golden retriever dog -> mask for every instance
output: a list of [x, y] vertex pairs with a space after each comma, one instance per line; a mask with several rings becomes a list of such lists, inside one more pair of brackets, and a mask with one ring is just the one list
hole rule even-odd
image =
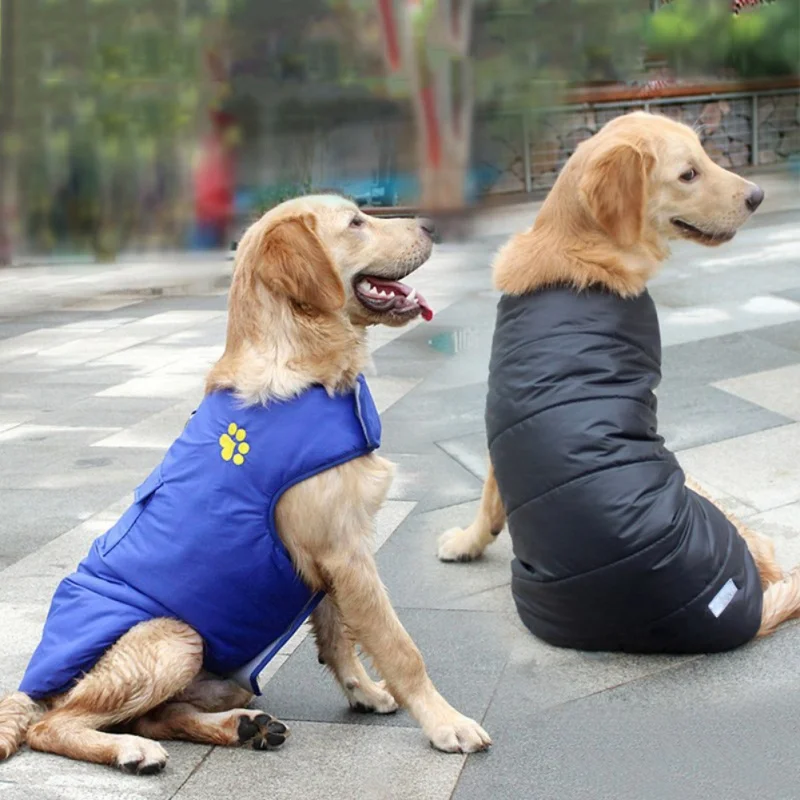
[[[637, 112], [616, 118], [577, 149], [562, 171], [531, 229], [514, 236], [498, 253], [494, 266], [494, 284], [502, 293], [491, 363], [487, 407], [490, 466], [476, 517], [466, 529], [450, 529], [438, 539], [438, 557], [447, 563], [477, 560], [508, 523], [514, 546], [512, 589], [520, 616], [533, 633], [557, 646], [635, 652], [706, 652], [728, 649], [773, 632], [780, 623], [800, 616], [800, 570], [785, 575], [776, 560], [772, 541], [723, 514], [683, 472], [656, 432], [654, 389], [661, 375], [657, 317], [645, 288], [669, 254], [669, 241], [681, 239], [712, 247], [729, 241], [764, 198], [761, 188], [712, 162], [693, 129], [663, 116]], [[515, 428], [501, 424], [503, 414], [525, 420]], [[616, 329], [607, 320], [624, 320], [625, 329]], [[672, 583], [660, 583], [668, 572]]]
[[[226, 348], [206, 380], [206, 399], [227, 392], [246, 411], [303, 398], [315, 387], [322, 400], [353, 396], [367, 356], [366, 328], [378, 324], [398, 326], [431, 313], [423, 298], [400, 281], [428, 260], [432, 249], [433, 228], [426, 220], [378, 219], [366, 216], [349, 200], [332, 194], [297, 198], [274, 208], [248, 229], [238, 248], [230, 293]], [[279, 496], [272, 521], [285, 553], [306, 591], [326, 594], [310, 617], [321, 661], [332, 672], [354, 710], [393, 713], [400, 704], [411, 712], [434, 747], [451, 753], [486, 750], [491, 739], [477, 723], [455, 711], [437, 691], [427, 673], [422, 656], [394, 612], [378, 574], [371, 546], [374, 520], [392, 482], [393, 464], [371, 451], [294, 483]], [[269, 749], [281, 745], [289, 732], [286, 725], [259, 710], [245, 708], [254, 692], [229, 677], [205, 670], [204, 650], [209, 643], [184, 620], [160, 617], [137, 623], [103, 652], [94, 666], [57, 695], [33, 699], [20, 690], [0, 702], [0, 759], [11, 756], [25, 740], [33, 749], [112, 766], [137, 774], [154, 774], [165, 767], [168, 752], [155, 740], [181, 739], [199, 743]], [[232, 429], [219, 437], [223, 447], [219, 468], [244, 474], [245, 457], [255, 458], [256, 445], [234, 449], [246, 436]], [[320, 422], [313, 436], [299, 433], [299, 450], [334, 434]], [[384, 679], [378, 683], [369, 676], [355, 650], [358, 643]], [[270, 586], [250, 586], [258, 614]], [[243, 586], [228, 586], [228, 593], [242, 592]], [[146, 502], [155, 503], [161, 488]], [[205, 504], [200, 495], [189, 502]], [[272, 611], [266, 598], [263, 613]]]

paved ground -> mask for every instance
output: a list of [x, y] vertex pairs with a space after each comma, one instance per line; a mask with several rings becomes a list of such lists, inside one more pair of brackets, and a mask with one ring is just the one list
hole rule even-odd
[[[532, 639], [515, 617], [508, 590], [509, 541], [504, 535], [480, 564], [442, 565], [434, 558], [436, 537], [445, 527], [468, 522], [477, 504], [485, 462], [482, 423], [486, 366], [496, 295], [490, 290], [489, 257], [505, 232], [496, 225], [468, 245], [445, 245], [414, 281], [438, 310], [435, 322], [398, 332], [378, 332], [372, 341], [376, 373], [370, 381], [384, 418], [384, 453], [399, 464], [398, 478], [378, 524], [379, 565], [400, 615], [423, 651], [438, 688], [461, 710], [482, 720], [496, 741], [491, 753], [465, 758], [433, 752], [406, 713], [383, 719], [351, 714], [301, 632], [277, 660], [261, 706], [292, 722], [294, 736], [282, 751], [264, 754], [171, 743], [169, 769], [157, 778], [138, 778], [27, 751], [0, 767], [1, 800], [148, 798], [220, 800], [231, 797], [349, 798], [414, 800], [544, 798], [548, 800], [664, 799], [789, 800], [798, 798], [800, 627], [787, 627], [771, 639], [723, 656], [692, 658], [637, 658], [554, 650]], [[0, 318], [0, 690], [13, 689], [36, 642], [55, 585], [124, 508], [134, 485], [147, 475], [199, 399], [203, 372], [222, 349], [227, 262], [200, 264], [150, 266], [149, 283], [131, 279], [137, 270], [39, 269]], [[663, 323], [665, 380], [660, 396], [662, 430], [687, 469], [716, 490], [723, 503], [775, 537], [786, 566], [800, 560], [800, 211], [774, 211], [721, 250], [680, 247], [653, 288]], [[140, 289], [159, 282], [173, 288], [161, 297]]]

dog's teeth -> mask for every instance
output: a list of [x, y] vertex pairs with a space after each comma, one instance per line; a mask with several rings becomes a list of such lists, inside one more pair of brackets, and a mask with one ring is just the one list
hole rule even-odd
[[358, 289], [365, 292], [369, 292], [373, 289], [372, 285], [366, 280], [362, 280], [358, 285]]
[[412, 289], [412, 291], [407, 295], [406, 300], [410, 303], [415, 303], [417, 302], [416, 297], [416, 289]]

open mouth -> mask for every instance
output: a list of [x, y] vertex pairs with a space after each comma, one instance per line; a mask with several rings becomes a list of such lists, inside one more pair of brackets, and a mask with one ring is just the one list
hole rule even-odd
[[427, 322], [433, 318], [434, 313], [423, 296], [414, 289], [400, 282], [366, 275], [360, 275], [355, 279], [354, 286], [356, 296], [362, 305], [371, 312], [378, 314], [391, 314], [410, 318], [420, 313]]
[[724, 232], [708, 233], [678, 218], [674, 218], [670, 221], [681, 233], [684, 238], [690, 239], [698, 242], [702, 244], [710, 245], [721, 244], [734, 238], [736, 232]]

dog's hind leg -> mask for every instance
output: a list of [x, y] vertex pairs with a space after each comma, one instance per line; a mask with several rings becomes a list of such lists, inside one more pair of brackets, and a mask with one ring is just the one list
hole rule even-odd
[[204, 712], [222, 712], [247, 706], [253, 698], [253, 694], [232, 680], [220, 678], [202, 670], [188, 687], [173, 698], [173, 702], [180, 703], [187, 703]]
[[180, 740], [223, 746], [234, 746], [245, 745], [257, 750], [271, 750], [281, 746], [289, 735], [289, 728], [282, 722], [260, 710], [240, 708], [217, 712], [205, 712], [186, 702], [170, 702], [156, 709], [133, 723], [132, 729], [134, 733], [151, 739]]
[[330, 596], [326, 596], [312, 615], [312, 624], [317, 644], [320, 662], [329, 668], [342, 688], [352, 709], [361, 713], [372, 712], [384, 714], [392, 713], [397, 710], [398, 706], [394, 698], [384, 687], [383, 683], [375, 683], [366, 671], [355, 650], [355, 643], [352, 636], [346, 627], [334, 601]]
[[128, 631], [70, 691], [54, 700], [52, 709], [28, 730], [27, 741], [33, 749], [61, 755], [78, 760], [114, 765], [130, 773], [153, 774], [162, 770], [168, 758], [166, 751], [156, 742], [133, 735], [107, 733], [102, 730], [136, 718], [165, 702], [188, 686], [201, 669], [203, 654], [202, 638], [189, 626], [176, 620], [157, 619], [140, 624]]
[[447, 531], [439, 538], [437, 555], [440, 560], [447, 562], [467, 562], [479, 558], [488, 546], [493, 543], [502, 531], [506, 521], [506, 517], [493, 469], [490, 463], [486, 480], [484, 484], [478, 514], [470, 526], [466, 529], [454, 528]]
[[800, 618], [800, 566], [796, 568], [780, 580], [772, 583], [765, 589], [762, 610], [762, 622], [757, 636], [765, 636], [771, 634], [779, 625], [788, 620]]
[[[730, 514], [726, 513], [728, 519], [744, 540], [753, 558], [760, 576], [762, 588], [766, 590], [771, 584], [782, 581], [784, 574], [776, 558], [773, 540], [752, 530]], [[694, 479], [687, 475], [685, 481], [687, 488], [711, 502], [716, 504], [716, 500]]]
[[217, 677], [202, 670], [189, 686], [165, 704], [158, 707], [134, 721], [131, 726], [132, 733], [152, 739], [169, 740], [173, 739], [226, 746], [248, 745], [257, 750], [274, 749], [281, 746], [290, 733], [285, 724], [259, 710], [244, 708], [254, 695], [232, 680]]
[[762, 586], [765, 590], [772, 584], [782, 581], [784, 573], [776, 558], [774, 541], [768, 537], [757, 533], [746, 527], [734, 519], [730, 519], [744, 540], [753, 558], [761, 578]]

